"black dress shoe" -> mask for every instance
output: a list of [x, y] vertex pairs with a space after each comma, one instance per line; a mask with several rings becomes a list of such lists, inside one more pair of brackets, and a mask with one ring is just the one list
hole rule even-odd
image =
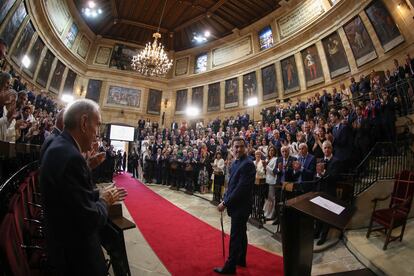
[[237, 261], [237, 266], [244, 267], [246, 267], [246, 261], [239, 261], [238, 263]]
[[234, 274], [236, 273], [236, 269], [234, 268], [230, 268], [225, 266], [223, 267], [218, 267], [213, 269], [213, 271], [219, 274]]

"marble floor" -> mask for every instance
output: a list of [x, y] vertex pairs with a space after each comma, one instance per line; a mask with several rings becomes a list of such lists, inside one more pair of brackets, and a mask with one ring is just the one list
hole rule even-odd
[[[171, 275], [148, 244], [138, 228], [125, 231], [125, 239], [128, 257], [132, 275]], [[147, 186], [155, 192], [178, 207], [216, 228], [220, 230], [220, 217], [215, 207], [206, 200], [200, 197], [188, 195], [180, 191], [172, 190], [165, 186], [153, 184]], [[312, 275], [318, 275], [360, 269], [364, 267], [350, 252], [341, 241], [325, 252], [318, 253], [314, 253]], [[271, 237], [272, 233], [276, 227], [271, 225], [266, 225], [266, 229], [260, 229], [248, 224], [248, 235], [249, 243], [260, 248], [277, 254], [282, 255], [282, 248], [280, 243]], [[230, 221], [227, 215], [224, 218], [224, 229], [227, 234], [230, 230]], [[123, 207], [123, 212], [125, 217], [132, 220], [127, 208]], [[201, 196], [209, 198], [209, 194]], [[218, 264], [211, 264], [213, 266]]]
[[[384, 234], [377, 232], [372, 232], [369, 239], [366, 238], [367, 229], [348, 231], [346, 234], [346, 241], [348, 246], [357, 257], [368, 267], [378, 275], [393, 275], [397, 276], [414, 275], [414, 219], [411, 219], [407, 224], [404, 236], [402, 242], [396, 241], [389, 243], [387, 251], [381, 250], [384, 244], [385, 238]], [[392, 235], [396, 236], [400, 233], [401, 228], [395, 228]]]

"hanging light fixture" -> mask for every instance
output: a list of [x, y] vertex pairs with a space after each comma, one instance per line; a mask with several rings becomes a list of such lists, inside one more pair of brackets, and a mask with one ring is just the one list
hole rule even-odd
[[162, 11], [158, 28], [156, 33], [153, 34], [154, 41], [152, 43], [148, 42], [143, 50], [133, 57], [131, 66], [135, 70], [141, 74], [147, 76], [162, 76], [166, 74], [170, 69], [173, 63], [172, 59], [170, 60], [164, 50], [164, 46], [157, 40], [161, 38], [161, 34], [159, 32], [162, 19], [164, 12], [166, 6], [167, 0], [166, 0]]

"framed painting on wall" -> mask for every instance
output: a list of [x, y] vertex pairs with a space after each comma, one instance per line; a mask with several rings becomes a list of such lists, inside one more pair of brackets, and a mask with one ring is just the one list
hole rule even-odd
[[192, 88], [192, 99], [191, 103], [193, 107], [196, 107], [200, 109], [200, 114], [203, 108], [204, 93], [204, 87], [202, 86], [198, 86], [200, 87], [196, 87]]
[[47, 51], [42, 61], [42, 63], [40, 67], [36, 82], [42, 86], [42, 87], [46, 87], [50, 72], [52, 64], [55, 58], [55, 57], [50, 50], [47, 50]]
[[239, 99], [238, 95], [239, 91], [238, 79], [236, 78], [231, 78], [233, 79], [226, 80], [225, 83], [225, 97], [224, 108], [229, 108], [236, 107], [240, 104], [238, 104]]
[[95, 64], [102, 65], [108, 65], [111, 57], [112, 49], [113, 48], [103, 46], [99, 46], [94, 62]]
[[161, 108], [162, 92], [163, 91], [153, 89], [149, 89], [148, 101], [147, 106], [147, 113], [150, 114], [160, 115]]
[[45, 4], [47, 13], [52, 23], [56, 30], [59, 35], [62, 35], [71, 17], [71, 15], [68, 8], [66, 2], [67, 4], [66, 0], [45, 0]]
[[34, 29], [30, 21], [29, 20], [22, 32], [19, 40], [14, 49], [12, 53], [12, 58], [16, 63], [16, 64], [20, 65], [23, 57], [25, 55], [31, 40], [34, 34]]
[[90, 44], [90, 42], [88, 38], [84, 35], [83, 35], [81, 40], [77, 49], [77, 54], [83, 58], [84, 59], [86, 59], [87, 54], [89, 50]]
[[220, 110], [220, 84], [218, 81], [217, 83], [209, 84], [208, 89], [208, 97], [207, 110], [208, 112], [212, 111], [216, 111]]
[[389, 51], [401, 43], [404, 42], [404, 38], [401, 34], [393, 18], [388, 10], [384, 4], [381, 0], [375, 0], [364, 10], [373, 26], [376, 33], [385, 52]]
[[106, 105], [118, 106], [139, 108], [140, 106], [141, 94], [141, 90], [139, 89], [124, 87], [117, 86], [113, 86], [111, 85], [108, 90], [108, 94], [107, 98]]
[[69, 69], [69, 70], [66, 77], [63, 89], [63, 93], [69, 94], [73, 94], [74, 84], [76, 80], [77, 76], [77, 74], [73, 71]]
[[319, 54], [316, 45], [312, 45], [301, 51], [301, 55], [304, 67], [304, 70], [306, 82], [306, 86], [309, 87], [324, 82], [324, 79], [322, 67]]
[[99, 104], [100, 94], [101, 93], [102, 81], [100, 80], [91, 79], [88, 81], [88, 85], [86, 94], [85, 98], [90, 99], [94, 101]]
[[187, 98], [188, 90], [186, 89], [183, 89], [176, 91], [176, 101], [175, 112], [178, 114], [184, 113], [187, 105]]
[[300, 90], [298, 73], [295, 58], [293, 55], [287, 58], [286, 58], [281, 61], [282, 75], [284, 91], [285, 94], [291, 93]]
[[334, 78], [345, 73], [349, 72], [350, 70], [347, 57], [341, 40], [337, 32], [335, 32], [330, 35], [322, 40], [322, 42], [327, 60], [330, 72], [331, 78]]
[[38, 37], [33, 46], [29, 52], [28, 57], [30, 58], [31, 62], [28, 67], [23, 70], [30, 76], [33, 77], [34, 74], [37, 67], [38, 61], [39, 63], [40, 56], [45, 46], [44, 42]]
[[11, 47], [12, 43], [16, 37], [16, 33], [18, 32], [20, 26], [24, 20], [27, 15], [27, 12], [24, 5], [23, 1], [15, 11], [12, 16], [8, 21], [6, 25], [1, 34], [1, 36], [8, 46]]
[[263, 86], [263, 100], [267, 100], [275, 98], [279, 95], [277, 95], [276, 73], [274, 63], [261, 69], [262, 80]]
[[73, 22], [64, 40], [64, 44], [70, 49], [72, 49], [74, 43], [78, 34], [78, 26], [74, 23]]
[[115, 68], [121, 70], [126, 70], [131, 71], [132, 69], [131, 65], [131, 61], [134, 55], [137, 55], [139, 50], [135, 48], [122, 44], [116, 44], [113, 49], [111, 58], [110, 63], [110, 68]]
[[257, 97], [257, 82], [256, 73], [255, 71], [244, 75], [243, 76], [243, 99], [244, 105], [247, 105], [248, 98]]
[[368, 33], [360, 17], [358, 15], [354, 18], [343, 27], [346, 35], [351, 47], [354, 56], [356, 61], [357, 65], [360, 66], [376, 58], [377, 56], [374, 46]]
[[177, 76], [186, 75], [188, 71], [189, 57], [183, 57], [185, 58], [180, 58], [176, 60], [175, 65], [175, 76]]
[[63, 75], [66, 68], [64, 64], [59, 60], [58, 61], [54, 70], [54, 72], [52, 76], [49, 88], [49, 90], [57, 94], [59, 93], [59, 91], [61, 84]]
[[12, 7], [16, 1], [17, 0], [2, 0], [0, 3], [0, 24], [4, 23], [3, 22], [3, 21]]

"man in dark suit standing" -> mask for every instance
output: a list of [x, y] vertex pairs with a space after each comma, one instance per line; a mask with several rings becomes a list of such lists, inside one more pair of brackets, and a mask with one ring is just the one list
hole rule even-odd
[[[322, 145], [323, 150], [324, 154], [324, 158], [321, 162], [317, 164], [316, 169], [316, 179], [318, 179], [318, 186], [317, 191], [324, 192], [336, 198], [336, 183], [340, 177], [341, 167], [341, 163], [333, 154], [333, 149], [332, 145], [329, 141], [325, 141]], [[319, 246], [325, 243], [329, 229], [329, 225], [321, 222], [317, 222], [317, 226], [315, 232], [315, 238], [318, 238], [320, 234], [320, 238], [316, 244]]]
[[333, 126], [332, 132], [333, 138], [333, 148], [335, 156], [340, 161], [344, 163], [350, 160], [353, 149], [353, 140], [351, 128], [347, 125], [342, 123], [340, 120], [340, 114], [336, 111], [330, 112], [330, 119]]
[[123, 200], [126, 195], [125, 190], [112, 187], [103, 190], [102, 194], [93, 190], [93, 185], [90, 170], [82, 153], [90, 151], [97, 135], [100, 122], [99, 106], [91, 100], [78, 100], [70, 105], [64, 113], [64, 130], [60, 136], [56, 137], [45, 151], [40, 170], [40, 183], [45, 213], [46, 235], [46, 250], [51, 268], [56, 275], [107, 275], [105, 262], [98, 231], [107, 223], [108, 207], [118, 200]]
[[299, 156], [297, 161], [293, 161], [293, 173], [292, 177], [294, 182], [292, 183], [286, 183], [284, 186], [285, 191], [291, 192], [295, 192], [296, 194], [300, 194], [308, 192], [313, 190], [314, 178], [316, 171], [316, 158], [312, 155], [308, 153], [308, 148], [306, 143], [301, 143], [299, 146]]
[[219, 212], [223, 212], [227, 208], [228, 215], [231, 217], [231, 230], [230, 237], [229, 256], [223, 267], [214, 269], [215, 272], [221, 274], [235, 274], [237, 265], [245, 267], [246, 265], [247, 243], [248, 245], [246, 230], [247, 232], [247, 221], [251, 212], [252, 204], [252, 191], [255, 179], [256, 170], [254, 164], [251, 159], [247, 157], [244, 138], [237, 137], [232, 140], [232, 149], [235, 159], [230, 170], [230, 176], [228, 182], [228, 189], [225, 194], [223, 200], [217, 207]]

